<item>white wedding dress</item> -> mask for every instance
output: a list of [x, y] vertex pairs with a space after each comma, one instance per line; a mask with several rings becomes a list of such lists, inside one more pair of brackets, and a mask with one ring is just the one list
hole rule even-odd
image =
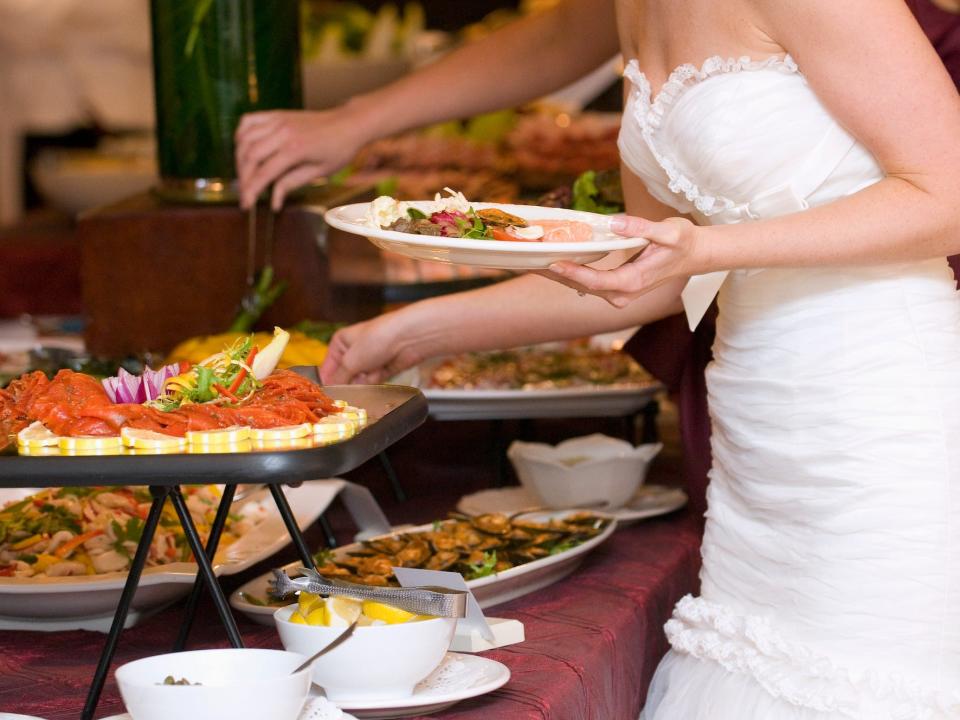
[[[714, 360], [707, 371], [713, 438], [700, 596], [681, 599], [665, 629], [672, 647], [656, 672], [643, 714], [645, 720], [917, 720], [960, 718], [960, 302], [945, 258], [919, 262], [868, 267], [749, 270], [696, 278], [683, 298], [694, 323], [722, 280]], [[836, 124], [789, 57], [763, 61], [710, 59], [701, 67], [678, 68], [655, 98], [634, 60], [624, 74], [633, 83], [619, 139], [623, 160], [658, 199], [709, 224], [746, 222], [828, 203], [879, 181], [884, 176], [873, 155]]]

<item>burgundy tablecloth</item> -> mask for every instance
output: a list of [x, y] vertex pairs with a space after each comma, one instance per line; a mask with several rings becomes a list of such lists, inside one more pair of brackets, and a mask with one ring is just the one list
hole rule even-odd
[[[435, 717], [463, 720], [510, 719], [539, 720], [635, 720], [655, 664], [667, 647], [661, 629], [678, 597], [696, 590], [700, 524], [688, 509], [664, 518], [649, 520], [616, 532], [609, 541], [590, 554], [577, 572], [562, 582], [493, 609], [493, 615], [520, 619], [525, 624], [527, 642], [486, 654], [510, 666], [513, 679], [501, 690], [481, 699], [465, 702]], [[398, 501], [379, 462], [374, 460], [345, 477], [369, 486], [393, 522], [423, 523], [445, 515], [461, 495], [486, 488], [497, 478], [490, 447], [498, 447], [486, 422], [429, 422], [389, 450], [391, 461], [410, 499]], [[79, 631], [53, 633], [1, 631], [0, 636], [0, 712], [17, 712], [56, 720], [78, 717], [105, 635]], [[114, 665], [137, 658], [170, 650], [179, 620], [179, 604], [123, 633]], [[603, 420], [584, 419], [573, 421], [537, 421], [526, 428], [534, 438], [554, 443], [566, 437], [612, 431]], [[651, 467], [648, 483], [678, 482], [680, 456], [673, 416], [667, 412], [663, 438], [667, 446]], [[209, 601], [203, 602], [190, 647], [226, 647], [225, 634]], [[248, 646], [279, 647], [275, 631], [240, 617], [240, 630]], [[270, 568], [296, 559], [289, 546], [269, 560], [223, 582], [227, 592]], [[341, 543], [349, 541], [356, 528], [338, 500], [326, 515]], [[123, 711], [111, 674], [97, 716], [102, 718]], [[320, 546], [322, 534], [316, 525], [306, 534], [310, 547]], [[509, 437], [518, 429], [508, 421], [500, 430]]]
[[[527, 641], [485, 654], [509, 666], [513, 677], [503, 689], [481, 698], [465, 702], [433, 717], [463, 720], [515, 720], [636, 719], [652, 671], [667, 647], [661, 629], [676, 599], [696, 588], [699, 535], [698, 524], [685, 515], [648, 522], [620, 531], [588, 557], [580, 570], [565, 581], [496, 608], [495, 616], [517, 618], [525, 624]], [[78, 717], [104, 636], [82, 631], [51, 633], [6, 631], [0, 640], [0, 710], [58, 720]], [[123, 633], [117, 657], [119, 663], [168, 650], [172, 642], [179, 616], [179, 604]], [[191, 647], [226, 647], [224, 633], [210, 607], [204, 606]], [[275, 630], [241, 620], [243, 638], [250, 647], [280, 647]], [[111, 675], [97, 714], [102, 717], [124, 711]]]

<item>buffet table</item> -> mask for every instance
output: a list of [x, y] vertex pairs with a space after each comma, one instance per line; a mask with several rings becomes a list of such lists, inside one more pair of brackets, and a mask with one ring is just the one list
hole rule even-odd
[[[461, 703], [433, 717], [467, 720], [602, 718], [608, 720], [635, 718], [655, 665], [667, 646], [661, 629], [674, 602], [697, 585], [699, 527], [682, 513], [665, 519], [650, 521], [618, 532], [606, 544], [589, 556], [579, 571], [562, 582], [495, 608], [492, 614], [524, 622], [527, 641], [485, 654], [509, 666], [512, 676], [507, 685], [494, 693]], [[104, 638], [93, 632], [36, 633], [7, 631], [0, 638], [0, 711], [17, 712], [54, 720], [78, 717]], [[117, 652], [116, 664], [170, 650], [172, 624], [179, 622], [180, 606], [175, 606], [125, 632]], [[194, 627], [192, 648], [228, 646], [222, 629], [211, 606], [203, 606]], [[246, 647], [281, 647], [275, 630], [238, 619]], [[99, 718], [124, 712], [111, 675], [100, 703]]]
[[[697, 589], [699, 525], [689, 512], [683, 511], [616, 531], [610, 540], [587, 556], [581, 568], [568, 578], [542, 590], [488, 610], [489, 615], [520, 619], [526, 627], [526, 642], [486, 653], [511, 668], [510, 683], [494, 693], [461, 703], [432, 717], [478, 720], [489, 717], [542, 719], [595, 718], [607, 720], [635, 719], [657, 660], [667, 648], [661, 629], [678, 597]], [[476, 441], [477, 422], [431, 422], [391, 449], [391, 459], [413, 500], [396, 502], [379, 463], [370, 462], [344, 477], [370, 486], [392, 522], [424, 522], [444, 515], [462, 494], [489, 486], [492, 474], [484, 445]], [[104, 635], [84, 630], [52, 633], [9, 631], [0, 633], [0, 710], [56, 720], [78, 717], [104, 641]], [[179, 603], [123, 632], [112, 668], [127, 661], [172, 650], [171, 626], [179, 623], [183, 606]], [[212, 603], [202, 601], [189, 648], [230, 646]], [[246, 647], [280, 647], [277, 633], [240, 615], [237, 622]], [[276, 556], [222, 582], [228, 592], [268, 569], [296, 559], [296, 550], [290, 547]], [[96, 715], [101, 719], [124, 711], [111, 672]], [[340, 543], [349, 541], [355, 529], [344, 507], [336, 504], [327, 515]], [[674, 470], [676, 448], [668, 448], [651, 470], [651, 482], [668, 482]], [[567, 422], [539, 428], [548, 441], [550, 433], [583, 434], [585, 427]], [[316, 525], [306, 533], [311, 548], [322, 545], [323, 531]], [[665, 440], [672, 445], [668, 427]]]

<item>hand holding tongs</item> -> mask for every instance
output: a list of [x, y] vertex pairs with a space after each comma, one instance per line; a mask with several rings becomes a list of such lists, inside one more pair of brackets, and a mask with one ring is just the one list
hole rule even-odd
[[447, 588], [431, 586], [407, 587], [386, 587], [362, 585], [324, 578], [315, 569], [299, 568], [304, 577], [290, 578], [283, 570], [277, 569], [273, 571], [274, 579], [270, 581], [273, 595], [282, 597], [297, 591], [305, 591], [320, 595], [346, 596], [362, 600], [371, 600], [385, 603], [416, 614], [455, 618], [462, 618], [466, 616], [466, 592]]

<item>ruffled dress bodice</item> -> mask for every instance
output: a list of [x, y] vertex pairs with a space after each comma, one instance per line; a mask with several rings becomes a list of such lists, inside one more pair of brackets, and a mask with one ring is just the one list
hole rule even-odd
[[[935, 720], [960, 716], [960, 305], [945, 258], [894, 265], [752, 269], [692, 278], [683, 297], [692, 325], [719, 288], [717, 336], [707, 378], [712, 429], [712, 454], [700, 597], [683, 599], [666, 629], [673, 648], [658, 671], [648, 699], [646, 720]], [[789, 56], [760, 61], [712, 58], [701, 66], [680, 66], [656, 95], [633, 60], [624, 72], [631, 85], [619, 139], [622, 158], [655, 198], [706, 225], [754, 222], [842, 199], [885, 177], [874, 156], [837, 123]]]

